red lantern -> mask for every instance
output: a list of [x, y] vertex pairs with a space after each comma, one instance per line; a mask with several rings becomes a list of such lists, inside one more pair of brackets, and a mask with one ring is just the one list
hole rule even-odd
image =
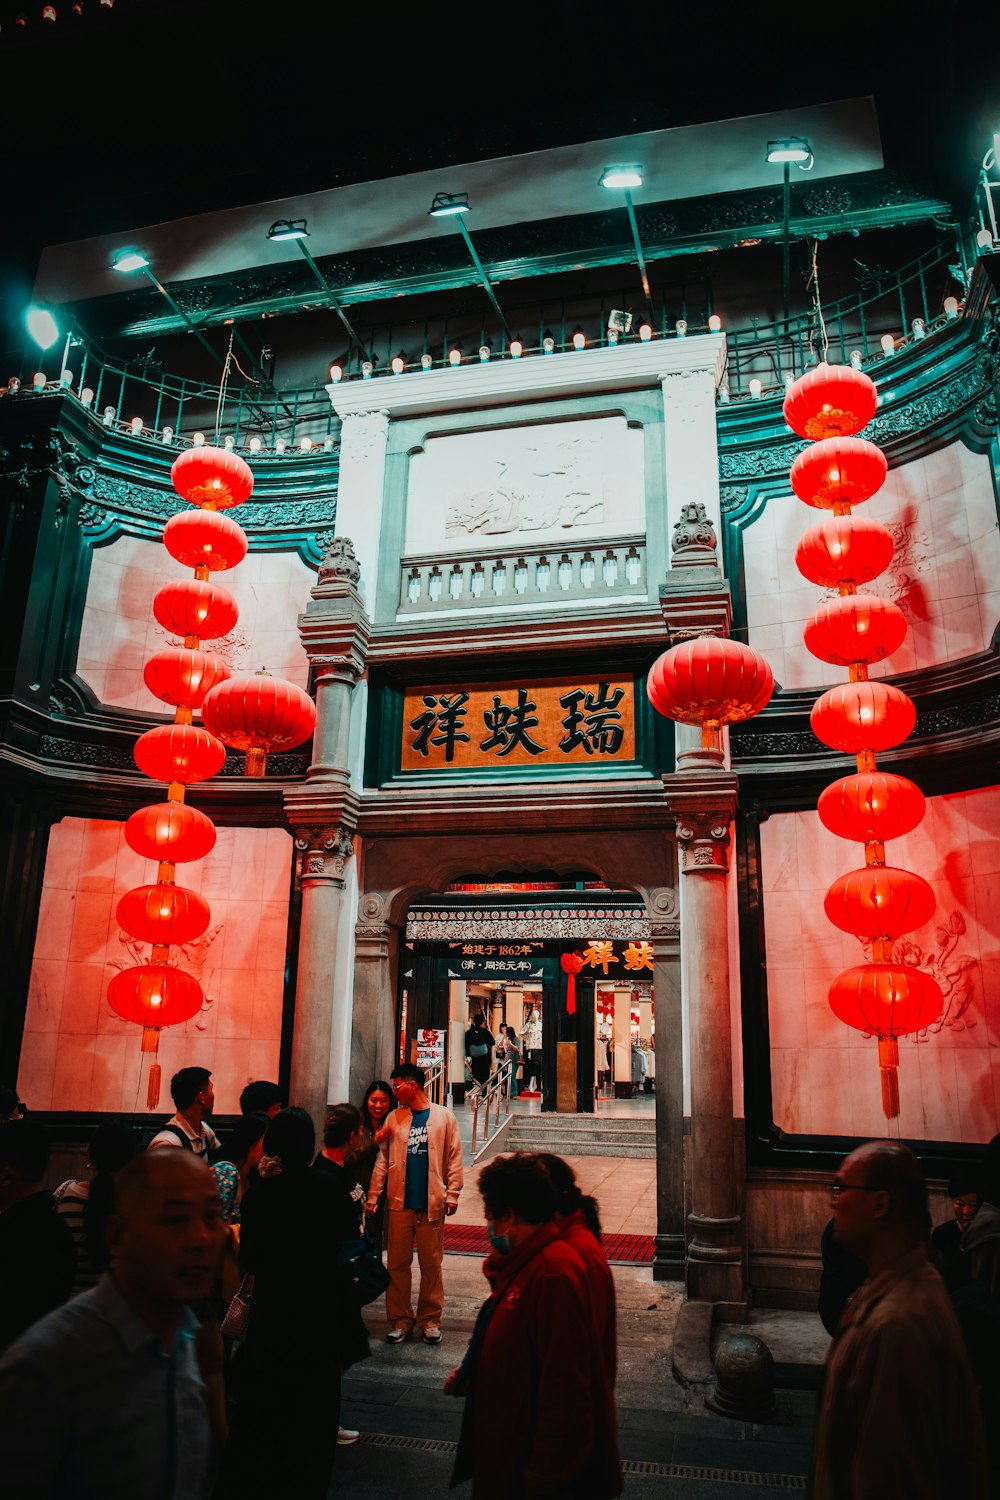
[[223, 514], [209, 511], [180, 512], [166, 522], [163, 533], [164, 545], [172, 557], [183, 565], [212, 572], [230, 569], [238, 565], [246, 555], [248, 544], [246, 534], [239, 525]]
[[112, 1007], [122, 1018], [147, 1028], [158, 1028], [182, 1023], [197, 1014], [203, 1003], [203, 993], [197, 981], [184, 971], [163, 964], [148, 964], [120, 971], [109, 984], [108, 997]]
[[237, 623], [239, 611], [235, 598], [227, 589], [202, 581], [185, 579], [171, 582], [159, 590], [153, 599], [153, 614], [163, 628], [185, 638], [218, 639], [228, 634]]
[[817, 738], [832, 749], [848, 753], [886, 750], [900, 743], [908, 737], [915, 725], [915, 708], [912, 700], [899, 689], [880, 681], [862, 681], [837, 686], [824, 693], [814, 704], [810, 718], [812, 729]]
[[712, 735], [722, 724], [742, 721], [758, 713], [768, 703], [773, 691], [773, 675], [767, 661], [752, 648], [727, 638], [704, 636], [680, 644], [663, 653], [651, 667], [647, 679], [647, 694], [656, 712], [678, 721], [702, 725], [703, 743], [710, 744]]
[[567, 1014], [573, 1015], [576, 1011], [575, 988], [576, 977], [584, 966], [584, 960], [578, 953], [562, 953], [560, 960], [560, 965], [563, 971], [567, 976], [567, 989], [566, 1008]]
[[173, 706], [198, 707], [210, 689], [229, 678], [230, 669], [223, 659], [215, 654], [187, 648], [168, 648], [157, 653], [146, 662], [143, 675], [146, 686], [156, 697]]
[[918, 826], [925, 814], [925, 799], [919, 788], [907, 778], [889, 773], [871, 772], [848, 776], [835, 781], [820, 794], [817, 811], [824, 826], [837, 836], [861, 842], [884, 842], [908, 833]]
[[942, 992], [936, 982], [922, 970], [893, 964], [877, 963], [853, 967], [840, 974], [829, 989], [829, 1003], [837, 1018], [856, 1029], [874, 1034], [879, 1038], [879, 1058], [881, 1073], [883, 1111], [887, 1118], [895, 1118], [899, 1112], [897, 1069], [899, 1060], [897, 1038], [933, 1024], [941, 1014], [944, 1004]]
[[833, 925], [860, 938], [893, 938], [923, 926], [933, 915], [936, 903], [932, 888], [922, 877], [910, 871], [891, 866], [870, 865], [839, 877], [830, 887], [824, 900], [826, 915]]
[[168, 783], [175, 782], [187, 785], [209, 779], [221, 770], [225, 761], [226, 750], [222, 742], [202, 727], [184, 724], [160, 725], [144, 733], [136, 743], [133, 753], [137, 767], [153, 780]]
[[239, 505], [248, 499], [253, 489], [253, 474], [246, 462], [233, 452], [212, 446], [200, 446], [186, 450], [174, 462], [171, 469], [171, 479], [176, 491], [192, 505], [215, 511], [223, 511]]
[[803, 502], [820, 509], [833, 509], [838, 505], [851, 506], [866, 501], [880, 489], [886, 478], [887, 462], [881, 450], [871, 443], [859, 438], [839, 437], [816, 443], [799, 454], [791, 467], [790, 478], [793, 491]]
[[163, 882], [135, 888], [122, 897], [117, 906], [116, 915], [119, 925], [136, 939], [158, 945], [183, 944], [194, 940], [207, 930], [210, 920], [210, 910], [207, 902], [196, 891]]
[[267, 753], [293, 748], [308, 739], [316, 725], [316, 707], [309, 695], [292, 683], [263, 672], [248, 676], [231, 678], [207, 694], [201, 710], [204, 724], [226, 744], [247, 754], [246, 771], [247, 776], [263, 776]]
[[786, 422], [798, 435], [811, 441], [857, 433], [871, 420], [877, 408], [877, 391], [870, 377], [851, 366], [831, 366], [824, 362], [795, 381], [789, 389], [783, 404], [783, 414]]
[[907, 621], [898, 606], [875, 595], [857, 594], [837, 598], [821, 604], [804, 627], [804, 642], [810, 653], [822, 660], [839, 666], [877, 662], [896, 651], [906, 636]]
[[130, 848], [143, 857], [173, 863], [187, 862], [202, 858], [214, 847], [216, 840], [215, 826], [206, 815], [184, 803], [167, 801], [145, 807], [130, 816], [125, 825], [124, 836]]
[[805, 533], [798, 544], [795, 560], [799, 572], [810, 581], [822, 587], [837, 587], [842, 583], [863, 584], [877, 577], [890, 565], [894, 551], [893, 539], [888, 529], [879, 522], [854, 514], [827, 518]]

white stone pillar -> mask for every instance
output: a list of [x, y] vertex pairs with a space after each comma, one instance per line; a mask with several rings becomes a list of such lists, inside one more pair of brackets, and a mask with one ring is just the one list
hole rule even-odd
[[388, 410], [349, 411], [342, 420], [336, 519], [338, 535], [350, 537], [361, 566], [358, 588], [368, 614], [374, 617], [379, 560], [386, 458], [389, 424]]
[[672, 536], [674, 527], [681, 520], [681, 506], [692, 503], [702, 503], [717, 535], [721, 537], [721, 516], [716, 415], [716, 391], [719, 369], [702, 366], [665, 374], [661, 378], [664, 412], [664, 434], [668, 531]]

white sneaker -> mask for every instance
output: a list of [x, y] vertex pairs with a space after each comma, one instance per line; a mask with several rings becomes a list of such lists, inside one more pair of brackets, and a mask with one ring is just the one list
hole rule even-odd
[[399, 1344], [406, 1340], [407, 1336], [407, 1332], [404, 1328], [398, 1327], [394, 1327], [389, 1329], [385, 1337], [385, 1342], [392, 1344]]
[[423, 1341], [428, 1344], [433, 1345], [439, 1345], [442, 1341], [442, 1336], [441, 1329], [436, 1325], [427, 1325], [422, 1331]]
[[338, 1434], [337, 1441], [338, 1445], [349, 1445], [358, 1441], [360, 1436], [360, 1432], [340, 1426], [338, 1430]]

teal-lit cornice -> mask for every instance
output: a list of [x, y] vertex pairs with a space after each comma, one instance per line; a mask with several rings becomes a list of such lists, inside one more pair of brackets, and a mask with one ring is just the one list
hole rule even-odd
[[[506, 226], [476, 233], [476, 248], [490, 281], [499, 284], [541, 277], [559, 277], [575, 271], [632, 265], [635, 253], [624, 213], [616, 205], [603, 212]], [[654, 262], [693, 253], [779, 240], [783, 233], [781, 191], [779, 187], [635, 207], [646, 260]], [[813, 183], [804, 181], [793, 184], [790, 231], [792, 238], [836, 236], [952, 219], [951, 207], [883, 170]], [[362, 250], [343, 256], [320, 257], [316, 262], [332, 291], [345, 306], [465, 289], [478, 285], [478, 277], [458, 235]], [[327, 305], [306, 262], [289, 261], [172, 285], [172, 295], [186, 314], [200, 326], [214, 326], [232, 319], [291, 314]], [[156, 337], [184, 330], [184, 322], [151, 287], [139, 285], [124, 294], [74, 303], [73, 309], [85, 327], [104, 337]]]

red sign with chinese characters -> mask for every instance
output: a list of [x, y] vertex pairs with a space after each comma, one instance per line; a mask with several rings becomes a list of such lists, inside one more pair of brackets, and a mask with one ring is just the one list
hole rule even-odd
[[436, 687], [407, 689], [404, 700], [401, 767], [403, 771], [571, 764], [577, 767], [616, 761], [629, 762], [635, 758], [634, 683], [631, 676], [613, 675], [593, 680], [565, 678], [507, 684], [496, 687]]

